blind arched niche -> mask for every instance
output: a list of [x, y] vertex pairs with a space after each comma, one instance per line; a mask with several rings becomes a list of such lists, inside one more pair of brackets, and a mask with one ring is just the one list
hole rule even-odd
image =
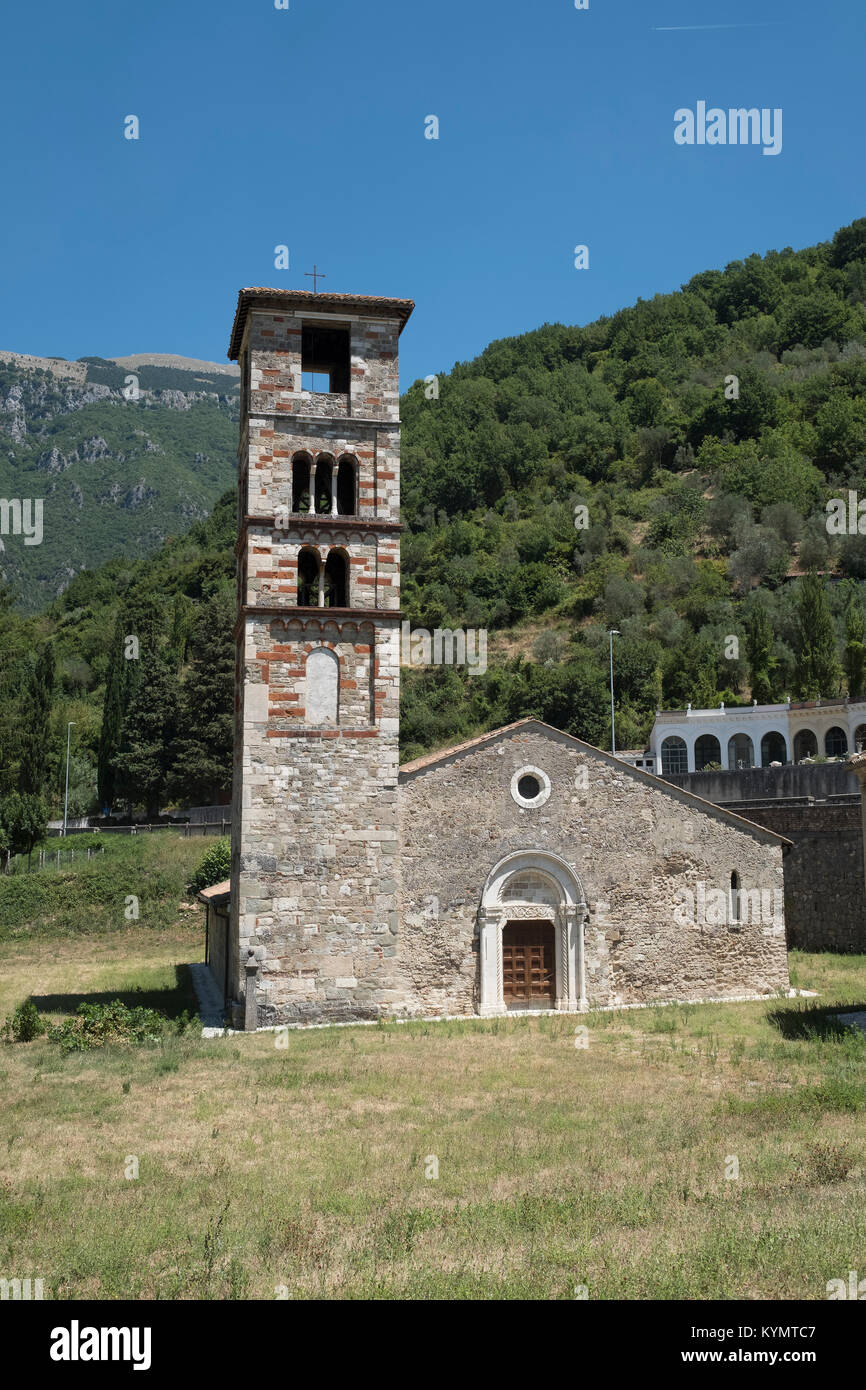
[[339, 704], [339, 660], [335, 653], [326, 647], [318, 647], [308, 654], [305, 669], [305, 724], [310, 725], [333, 725], [338, 722]]

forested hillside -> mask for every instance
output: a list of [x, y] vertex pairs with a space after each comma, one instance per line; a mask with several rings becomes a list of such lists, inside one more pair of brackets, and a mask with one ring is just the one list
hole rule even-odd
[[[675, 294], [659, 296], [585, 327], [554, 325], [490, 345], [480, 357], [440, 378], [438, 400], [419, 381], [404, 398], [403, 500], [410, 533], [404, 540], [404, 604], [417, 624], [486, 627], [502, 635], [494, 650], [521, 653], [481, 676], [461, 677], [450, 670], [410, 674], [404, 685], [402, 734], [407, 755], [531, 712], [601, 745], [610, 737], [605, 698], [609, 627], [614, 626], [619, 746], [641, 745], [657, 706], [711, 705], [724, 700], [838, 693], [850, 684], [844, 663], [859, 686], [866, 536], [828, 536], [826, 501], [864, 486], [866, 451], [866, 218], [818, 247], [769, 253], [698, 275]], [[803, 631], [798, 576], [810, 569], [824, 575], [820, 598], [806, 594], [823, 635]], [[828, 647], [824, 599], [836, 632]], [[823, 663], [805, 652], [817, 640]]]
[[[488, 628], [490, 669], [474, 676], [453, 668], [403, 672], [402, 741], [406, 758], [531, 713], [604, 747], [610, 737], [607, 691], [608, 629], [614, 626], [618, 746], [641, 746], [657, 708], [864, 692], [866, 535], [827, 533], [827, 501], [864, 487], [866, 464], [866, 218], [816, 247], [755, 255], [585, 327], [554, 325], [492, 344], [475, 360], [438, 377], [438, 392], [417, 381], [403, 398], [404, 610], [414, 626]], [[0, 619], [0, 794], [45, 795], [58, 805], [66, 723], [74, 719], [74, 807], [127, 801], [144, 809], [220, 798], [229, 787], [231, 734], [234, 505], [230, 493], [208, 519], [146, 559], [116, 558], [94, 573], [79, 574], [45, 614], [25, 618], [7, 603]], [[138, 662], [125, 659], [122, 640], [132, 632], [143, 639]], [[225, 429], [236, 429], [227, 404]]]

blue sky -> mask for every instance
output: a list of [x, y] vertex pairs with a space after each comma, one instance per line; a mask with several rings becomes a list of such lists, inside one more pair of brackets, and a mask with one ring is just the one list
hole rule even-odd
[[[418, 307], [403, 336], [401, 384], [472, 357], [491, 340], [555, 321], [584, 323], [756, 250], [812, 244], [865, 212], [862, 95], [866, 4], [855, 0], [591, 0], [585, 12], [568, 0], [295, 0], [283, 12], [270, 0], [82, 0], [9, 7], [4, 17], [5, 128], [0, 157], [4, 209], [0, 219], [1, 349], [70, 357], [162, 351], [223, 360], [238, 289], [242, 285], [310, 286], [303, 273], [317, 263], [326, 273], [324, 289], [411, 297]], [[675, 109], [714, 105], [783, 108], [783, 150], [776, 158], [751, 147], [678, 147], [673, 139]], [[290, 270], [274, 270], [274, 246], [290, 246]], [[589, 245], [590, 269], [574, 270], [573, 247]], [[124, 117], [140, 117], [140, 140], [123, 139]], [[439, 140], [424, 139], [426, 115], [440, 119]]]

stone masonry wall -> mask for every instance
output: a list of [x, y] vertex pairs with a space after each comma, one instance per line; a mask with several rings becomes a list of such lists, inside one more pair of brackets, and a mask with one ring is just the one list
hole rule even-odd
[[[559, 854], [580, 878], [590, 913], [586, 932], [587, 990], [590, 1006], [774, 992], [789, 987], [784, 926], [779, 922], [681, 926], [673, 917], [685, 886], [697, 895], [699, 882], [726, 892], [735, 869], [745, 890], [782, 890], [782, 844], [759, 828], [742, 827], [722, 814], [703, 809], [677, 790], [541, 725], [528, 730], [505, 734], [472, 750], [401, 776], [400, 811], [402, 842], [402, 929], [400, 958], [413, 993], [412, 1006], [420, 1012], [472, 1013], [478, 1006], [477, 918], [486, 880], [496, 864], [511, 852], [539, 850]], [[527, 764], [543, 769], [551, 781], [551, 797], [538, 809], [521, 809], [509, 793], [513, 773]]]
[[864, 893], [863, 838], [859, 797], [853, 801], [818, 804], [792, 804], [781, 801], [745, 807], [738, 813], [794, 841], [784, 861], [785, 913], [789, 947], [810, 951], [866, 952], [866, 897]]
[[[238, 645], [231, 912], [235, 949], [232, 984], [236, 1022], [242, 1011], [248, 953], [258, 962], [255, 1018], [259, 1024], [367, 1019], [406, 1006], [397, 961], [399, 870], [397, 810], [399, 663], [399, 441], [396, 322], [361, 319], [351, 323], [351, 390], [346, 396], [301, 391], [301, 316], [252, 308], [239, 355], [249, 416], [242, 422], [239, 461]], [[353, 457], [357, 466], [358, 515], [354, 517], [292, 515], [292, 458], [297, 454]], [[324, 561], [332, 548], [349, 557], [349, 610], [297, 610], [297, 554], [306, 544]], [[310, 720], [307, 659], [321, 647], [339, 661], [338, 717]]]

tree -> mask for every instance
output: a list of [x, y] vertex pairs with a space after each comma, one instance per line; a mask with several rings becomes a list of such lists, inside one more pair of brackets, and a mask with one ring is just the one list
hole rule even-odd
[[747, 620], [746, 639], [747, 660], [752, 697], [760, 704], [770, 704], [774, 697], [773, 679], [776, 667], [773, 651], [774, 635], [766, 609], [763, 604], [756, 604]]
[[111, 808], [120, 790], [118, 760], [131, 705], [140, 686], [143, 669], [157, 650], [162, 621], [157, 602], [152, 593], [129, 594], [116, 620], [107, 676], [97, 763], [98, 794], [101, 806]]
[[801, 581], [797, 614], [795, 643], [796, 661], [796, 678], [801, 699], [811, 699], [837, 695], [839, 691], [840, 671], [836, 648], [836, 635], [823, 581], [817, 573], [810, 572]]
[[171, 795], [201, 804], [221, 800], [230, 789], [232, 778], [233, 724], [235, 654], [232, 626], [234, 600], [230, 593], [224, 591], [215, 595], [201, 608], [189, 638], [192, 661], [184, 682], [180, 706], [176, 753], [170, 781]]
[[27, 852], [29, 861], [34, 846], [46, 833], [48, 817], [47, 805], [41, 796], [28, 793], [11, 793], [0, 801], [0, 847], [8, 860], [9, 854]]
[[157, 818], [164, 799], [170, 770], [172, 765], [178, 714], [179, 696], [177, 677], [161, 654], [153, 653], [147, 660], [142, 653], [139, 664], [145, 663], [137, 689], [130, 702], [124, 722], [120, 747], [115, 761], [118, 792], [132, 804], [143, 804], [149, 821]]
[[124, 657], [124, 625], [122, 617], [117, 618], [107, 674], [97, 761], [97, 781], [100, 806], [110, 811], [115, 799], [117, 779], [115, 763], [120, 744], [123, 723], [126, 668], [128, 664]]
[[844, 614], [845, 628], [845, 645], [843, 659], [843, 664], [847, 679], [848, 694], [853, 697], [861, 697], [866, 689], [866, 621], [856, 588], [853, 583], [848, 590]]
[[53, 645], [46, 641], [39, 650], [29, 669], [24, 696], [24, 719], [19, 772], [19, 791], [25, 794], [38, 796], [46, 789], [55, 752], [52, 736], [51, 721], [55, 676], [55, 661]]

